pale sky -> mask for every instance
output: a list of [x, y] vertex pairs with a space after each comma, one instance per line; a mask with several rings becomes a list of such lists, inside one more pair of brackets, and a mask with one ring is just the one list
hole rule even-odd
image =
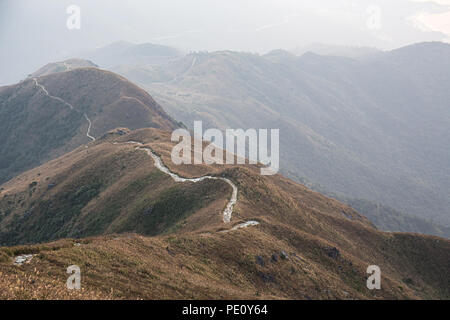
[[[72, 56], [77, 52], [102, 46], [115, 41], [123, 40], [138, 43], [149, 42], [177, 47], [186, 51], [197, 50], [206, 50], [210, 51], [227, 49], [262, 53], [279, 48], [288, 50], [314, 43], [321, 43], [354, 46], [366, 46], [389, 49], [424, 41], [450, 41], [450, 0], [231, 0], [50, 0], [0, 0], [0, 85], [5, 83], [4, 78], [19, 79], [45, 63]], [[81, 30], [67, 30], [66, 23], [68, 16], [66, 10], [69, 5], [78, 5], [81, 10]], [[4, 76], [15, 72], [19, 75], [10, 77]]]

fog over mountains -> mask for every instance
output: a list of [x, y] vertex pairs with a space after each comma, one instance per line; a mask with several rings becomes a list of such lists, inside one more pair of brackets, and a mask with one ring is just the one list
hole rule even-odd
[[[450, 300], [450, 0], [248, 0], [244, 1], [178, 0], [151, 1], [139, 0], [0, 0], [0, 300], [83, 299], [128, 300], [181, 300], [181, 305], [153, 304], [168, 315], [199, 316], [250, 315], [280, 318], [278, 312], [289, 311], [287, 305], [277, 309], [269, 300]], [[214, 300], [201, 306], [187, 300]]]
[[[0, 162], [0, 247], [0, 283], [0, 298], [30, 297], [116, 299], [192, 298], [267, 299], [449, 299], [448, 277], [450, 240], [423, 234], [382, 232], [386, 230], [412, 231], [448, 237], [448, 204], [449, 120], [449, 44], [423, 43], [389, 52], [339, 50], [344, 56], [331, 56], [308, 52], [300, 56], [279, 49], [264, 55], [230, 51], [203, 52], [184, 54], [167, 47], [121, 43], [88, 52], [82, 57], [46, 64], [16, 85], [0, 87], [0, 131], [2, 135]], [[204, 120], [204, 128], [280, 128], [282, 174], [262, 177], [259, 165], [175, 165], [170, 158], [175, 143], [170, 138], [173, 129], [192, 125], [194, 120]], [[87, 289], [75, 295], [64, 287], [67, 275], [63, 267], [74, 263], [88, 269], [82, 280]], [[365, 286], [367, 266], [375, 263], [383, 270], [383, 288], [374, 292]], [[101, 69], [102, 65], [127, 77]], [[331, 195], [352, 205], [347, 205], [325, 195]]]
[[191, 127], [194, 120], [204, 120], [204, 127], [233, 128], [281, 128], [281, 171], [287, 175], [337, 197], [364, 199], [390, 207], [406, 214], [421, 217], [448, 226], [450, 222], [450, 150], [448, 146], [450, 135], [450, 44], [434, 42], [418, 44], [386, 52], [371, 52], [351, 57], [319, 55], [311, 52], [299, 56], [280, 50], [263, 55], [229, 51], [194, 53], [161, 65], [129, 65], [118, 60], [112, 69], [143, 86], [175, 118]]
[[[24, 99], [24, 86], [52, 102], [30, 79], [83, 67], [103, 67], [123, 75], [147, 90], [171, 116], [191, 128], [195, 120], [203, 120], [205, 128], [281, 128], [281, 173], [316, 190], [352, 205], [383, 230], [420, 232], [449, 237], [450, 233], [449, 176], [450, 151], [446, 146], [450, 133], [449, 89], [450, 45], [437, 42], [419, 44], [385, 52], [369, 48], [316, 45], [309, 47], [313, 52], [275, 50], [263, 55], [231, 51], [184, 53], [170, 47], [150, 44], [134, 44], [122, 41], [80, 54], [83, 59], [72, 59], [47, 65], [30, 75], [29, 79], [18, 85], [13, 101], [11, 86], [3, 88], [4, 103]], [[2, 178], [5, 179], [72, 149], [83, 142], [88, 124], [81, 113], [75, 111], [77, 120], [68, 125], [70, 130], [53, 127], [62, 138], [55, 138], [53, 144], [43, 141], [43, 148], [37, 158], [33, 148], [23, 149], [18, 135], [3, 154]], [[132, 100], [121, 97], [117, 105], [125, 114], [121, 121], [111, 114], [97, 118], [98, 111], [89, 110], [89, 104], [81, 108], [93, 117], [93, 132], [98, 136], [99, 124], [103, 133], [118, 126], [134, 128], [153, 126], [160, 121], [146, 123], [141, 117], [131, 116], [124, 108]], [[107, 73], [96, 73], [103, 76], [96, 78], [93, 68], [90, 72], [94, 86], [89, 88], [90, 104], [99, 97], [95, 88]], [[20, 125], [11, 131], [6, 130], [11, 113], [4, 108], [3, 134], [21, 130]], [[49, 91], [70, 99], [68, 92], [55, 91], [50, 84]], [[12, 154], [21, 154], [19, 160], [12, 162]], [[65, 82], [64, 90], [74, 86]], [[50, 78], [63, 77], [56, 74]], [[83, 101], [74, 104], [86, 105]]]

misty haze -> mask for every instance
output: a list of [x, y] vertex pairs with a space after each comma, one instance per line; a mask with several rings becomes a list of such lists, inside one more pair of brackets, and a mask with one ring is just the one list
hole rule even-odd
[[[213, 0], [125, 1], [87, 0], [0, 0], [0, 299], [118, 299], [245, 300], [450, 299], [450, 0], [326, 0], [322, 1], [272, 0], [225, 1]], [[211, 315], [218, 310], [185, 305], [178, 315]], [[261, 303], [257, 312], [268, 314]], [[237, 315], [231, 306], [226, 315]]]

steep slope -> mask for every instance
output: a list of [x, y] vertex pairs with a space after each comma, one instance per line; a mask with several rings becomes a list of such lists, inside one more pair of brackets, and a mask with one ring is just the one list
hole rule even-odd
[[[154, 129], [143, 129], [132, 132], [120, 128], [98, 140], [87, 149], [80, 148], [67, 155], [25, 173], [2, 186], [0, 233], [3, 244], [43, 241], [65, 237], [84, 237], [79, 240], [61, 240], [51, 244], [0, 248], [1, 287], [9, 289], [1, 291], [2, 297], [94, 298], [317, 298], [379, 298], [449, 298], [450, 241], [434, 237], [409, 234], [391, 234], [378, 231], [362, 216], [347, 206], [314, 192], [281, 176], [260, 176], [256, 166], [223, 166], [190, 165], [174, 166], [170, 160], [171, 144], [169, 133]], [[176, 181], [162, 171], [155, 159], [161, 159], [163, 165], [178, 176], [190, 178], [208, 175], [228, 178], [238, 190], [237, 202], [233, 209], [230, 223], [223, 220], [223, 213], [233, 190], [225, 181], [207, 179], [196, 182]], [[64, 289], [67, 265], [77, 264], [82, 270], [84, 291], [74, 294]], [[377, 264], [382, 270], [382, 290], [370, 291], [365, 286], [367, 266]], [[29, 262], [19, 266], [13, 264], [13, 257], [20, 254], [35, 254]], [[237, 229], [246, 220], [260, 223]], [[155, 155], [151, 157], [143, 148], [149, 148]], [[95, 238], [83, 238], [103, 234]]]
[[[17, 174], [89, 142], [111, 129], [122, 126], [134, 129], [146, 127], [155, 127], [169, 130], [177, 127], [177, 123], [167, 116], [159, 105], [144, 91], [120, 76], [112, 73], [94, 68], [79, 68], [67, 71], [49, 74], [41, 77], [30, 78], [16, 85], [0, 88], [0, 182], [4, 182]], [[47, 73], [51, 68], [44, 68], [41, 73]]]
[[358, 59], [318, 55], [311, 53], [298, 57], [278, 51], [264, 56], [229, 51], [192, 54], [163, 68], [153, 67], [138, 71], [133, 67], [120, 69], [120, 73], [140, 83], [158, 101], [163, 104], [168, 113], [189, 126], [196, 120], [204, 120], [204, 127], [233, 128], [280, 128], [281, 168], [284, 174], [298, 181], [305, 179], [324, 186], [327, 190], [350, 198], [363, 199], [390, 207], [401, 212], [450, 226], [450, 179], [448, 167], [450, 152], [447, 146], [450, 135], [450, 72], [450, 45], [442, 43], [424, 43], [389, 52], [365, 56]]

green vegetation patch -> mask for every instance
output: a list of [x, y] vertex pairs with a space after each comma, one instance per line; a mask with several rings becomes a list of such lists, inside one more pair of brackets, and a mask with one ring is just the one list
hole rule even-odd
[[16, 215], [13, 220], [9, 225], [9, 232], [0, 233], [0, 243], [4, 245], [10, 245], [20, 243], [33, 243], [49, 241], [65, 237], [71, 235], [72, 226], [80, 214], [83, 208], [94, 198], [99, 194], [103, 186], [102, 182], [95, 179], [88, 184], [76, 186], [67, 189], [59, 194], [53, 199], [49, 199], [40, 201], [30, 210], [28, 214]]
[[131, 208], [130, 214], [118, 232], [137, 232], [142, 234], [151, 236], [170, 233], [176, 231], [180, 226], [182, 222], [192, 214], [205, 207], [217, 198], [217, 194], [226, 190], [226, 186], [216, 181], [205, 181], [200, 183], [184, 184], [182, 185], [178, 184], [163, 191], [153, 198], [145, 197], [137, 200]]
[[160, 182], [165, 178], [165, 175], [159, 171], [155, 170], [149, 174], [132, 181], [132, 182], [106, 200], [102, 202], [101, 210], [87, 216], [83, 218], [82, 225], [85, 227], [81, 235], [86, 236], [94, 235], [104, 233], [107, 229], [121, 214], [130, 204], [145, 196], [149, 192], [148, 188]]

